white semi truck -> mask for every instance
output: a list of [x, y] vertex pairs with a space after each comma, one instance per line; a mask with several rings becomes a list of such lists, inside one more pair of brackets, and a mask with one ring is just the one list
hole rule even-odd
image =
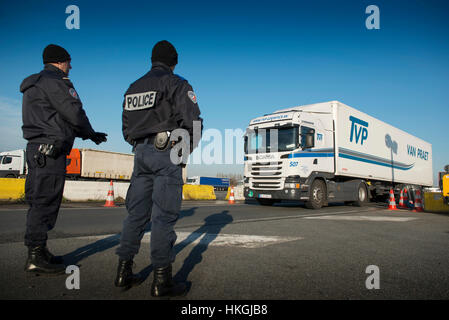
[[297, 200], [304, 201], [307, 207], [317, 209], [331, 202], [344, 202], [362, 206], [372, 199], [384, 200], [392, 187], [397, 193], [402, 187], [417, 188], [429, 187], [433, 185], [432, 161], [432, 145], [399, 129], [337, 101], [326, 102], [283, 109], [251, 120], [245, 136], [244, 194], [246, 199], [257, 199], [260, 204], [269, 205], [282, 200]]
[[15, 150], [3, 152], [0, 152], [0, 178], [10, 178], [25, 177], [27, 171], [27, 167], [25, 154], [25, 150], [19, 149], [20, 150]]

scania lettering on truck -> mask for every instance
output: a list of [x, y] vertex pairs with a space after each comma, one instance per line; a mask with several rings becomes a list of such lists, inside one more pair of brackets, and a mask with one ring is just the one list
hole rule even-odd
[[256, 199], [261, 205], [271, 205], [282, 200], [303, 200], [308, 208], [318, 209], [330, 202], [344, 202], [362, 206], [372, 199], [385, 201], [392, 187], [397, 194], [404, 186], [414, 189], [433, 186], [432, 159], [432, 145], [399, 129], [337, 101], [332, 101], [283, 109], [251, 120], [245, 135], [244, 195], [246, 199]]

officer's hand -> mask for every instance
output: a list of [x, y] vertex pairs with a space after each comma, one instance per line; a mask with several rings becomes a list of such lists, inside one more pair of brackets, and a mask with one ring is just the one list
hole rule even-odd
[[98, 145], [103, 142], [106, 142], [107, 140], [107, 134], [105, 133], [100, 132], [96, 132], [94, 136], [91, 139], [92, 141]]

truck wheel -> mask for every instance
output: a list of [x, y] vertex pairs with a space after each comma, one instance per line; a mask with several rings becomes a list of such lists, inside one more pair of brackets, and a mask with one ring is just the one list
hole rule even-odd
[[275, 202], [275, 200], [269, 199], [257, 199], [258, 203], [261, 205], [268, 206], [272, 206]]
[[310, 200], [305, 203], [306, 207], [310, 209], [320, 209], [325, 204], [326, 200], [326, 188], [324, 183], [322, 180], [316, 179], [312, 184], [310, 192]]
[[367, 189], [364, 183], [360, 183], [359, 187], [358, 188], [357, 199], [358, 200], [353, 203], [356, 206], [361, 207], [367, 204], [369, 199]]

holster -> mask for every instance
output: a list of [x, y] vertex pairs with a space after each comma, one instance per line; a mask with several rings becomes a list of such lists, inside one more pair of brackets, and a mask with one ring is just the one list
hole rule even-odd
[[62, 154], [62, 144], [57, 141], [53, 142], [55, 143], [49, 144], [40, 144], [38, 150], [42, 155], [47, 156], [54, 159], [58, 157]]
[[169, 138], [170, 134], [171, 133], [163, 131], [165, 132], [160, 132], [156, 134], [154, 141], [154, 144], [155, 148], [161, 151], [164, 151], [168, 148], [169, 144]]

